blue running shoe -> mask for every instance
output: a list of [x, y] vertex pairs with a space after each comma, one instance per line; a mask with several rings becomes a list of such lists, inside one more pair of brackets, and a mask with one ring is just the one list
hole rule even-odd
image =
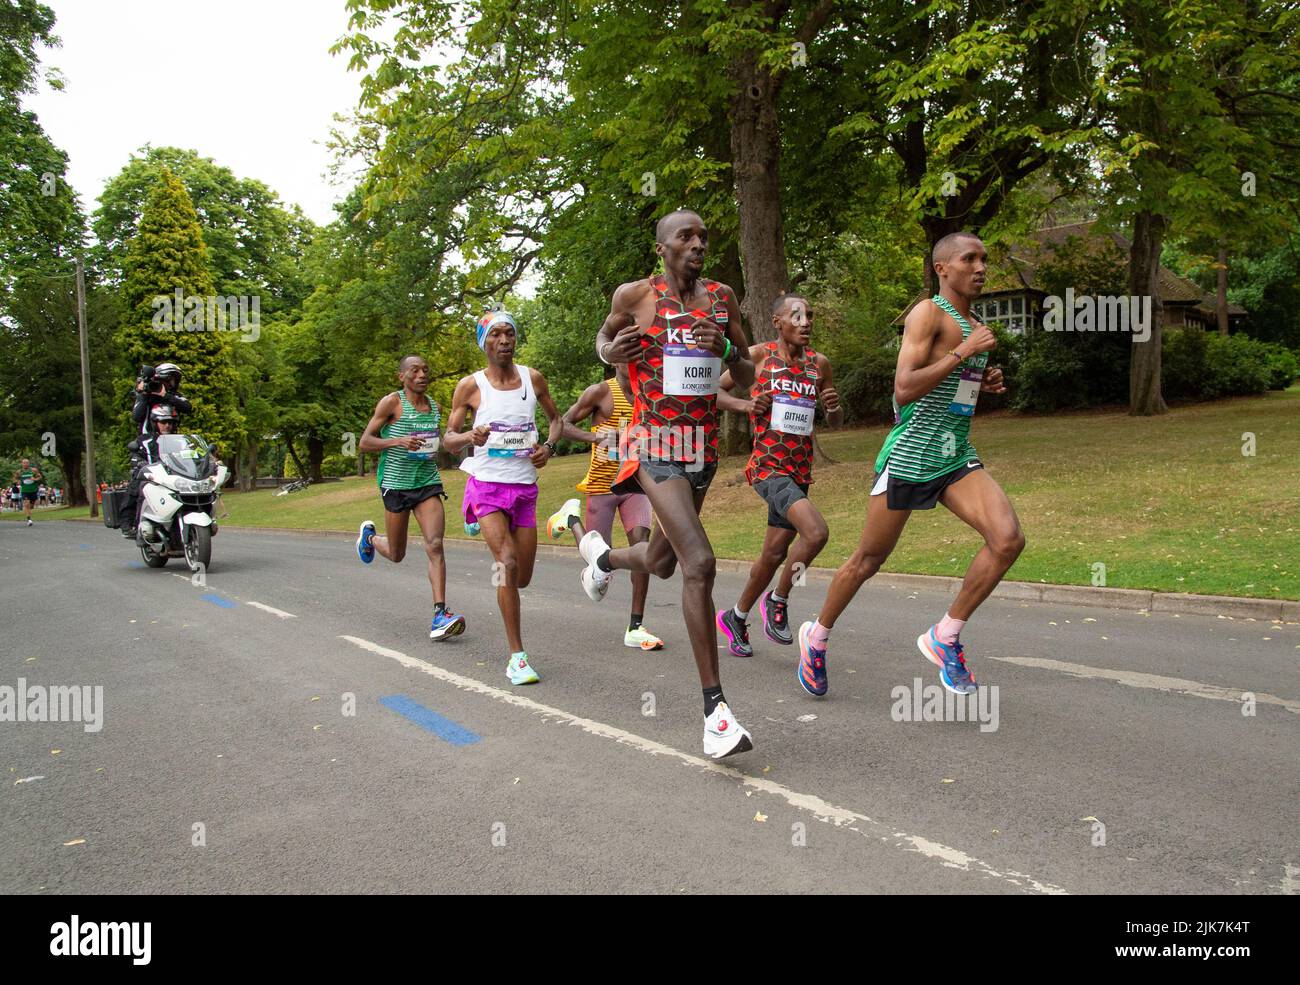
[[359, 559], [367, 565], [373, 561], [375, 550], [372, 543], [372, 539], [375, 535], [376, 530], [375, 525], [372, 521], [367, 520], [361, 524], [358, 538], [356, 542], [356, 549]]
[[801, 685], [812, 696], [824, 696], [828, 689], [828, 679], [826, 669], [826, 650], [813, 647], [810, 642], [810, 636], [813, 626], [810, 620], [801, 625], [798, 636], [801, 656], [798, 667], [798, 678]]
[[959, 641], [955, 641], [950, 645], [940, 642], [935, 632], [936, 627], [932, 627], [917, 639], [917, 645], [923, 655], [940, 668], [940, 677], [942, 685], [951, 692], [962, 695], [973, 693], [977, 690], [977, 684], [970, 670], [966, 667], [963, 648]]
[[481, 528], [479, 522], [468, 523], [470, 522], [464, 522], [464, 529], [467, 536], [476, 537], [480, 535]]
[[462, 634], [466, 627], [466, 622], [463, 616], [457, 615], [445, 609], [434, 614], [431, 624], [430, 639], [435, 641], [444, 640]]

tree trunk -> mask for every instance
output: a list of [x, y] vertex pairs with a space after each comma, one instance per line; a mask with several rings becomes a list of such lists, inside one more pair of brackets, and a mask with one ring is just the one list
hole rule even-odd
[[737, 89], [731, 100], [731, 152], [738, 204], [740, 249], [745, 287], [741, 310], [751, 338], [756, 342], [775, 338], [770, 312], [773, 300], [787, 289], [789, 281], [784, 242], [780, 190], [780, 128], [776, 106], [780, 85], [759, 63], [755, 52], [743, 52], [734, 59], [729, 72]]
[[290, 457], [294, 463], [299, 477], [303, 477], [308, 474], [299, 457], [294, 446], [292, 438], [286, 436], [285, 441], [287, 450]]
[[81, 451], [58, 456], [61, 468], [64, 474], [65, 496], [64, 501], [68, 504], [77, 504], [84, 502], [90, 506], [90, 501], [86, 496], [82, 464], [83, 460]]
[[1141, 342], [1134, 335], [1130, 374], [1130, 415], [1147, 416], [1168, 412], [1161, 391], [1161, 354], [1163, 309], [1158, 287], [1158, 273], [1163, 237], [1168, 221], [1164, 216], [1143, 209], [1136, 215], [1130, 257], [1130, 293], [1137, 298], [1150, 298], [1151, 331], [1148, 341]]
[[1226, 294], [1227, 288], [1226, 248], [1220, 244], [1217, 260], [1217, 291], [1216, 302], [1219, 333], [1224, 336], [1229, 335], [1229, 321], [1228, 306]]
[[362, 452], [358, 452], [357, 457], [357, 477], [363, 477], [366, 475], [366, 453]]
[[318, 437], [309, 437], [308, 446], [310, 477], [313, 482], [320, 482], [322, 478], [322, 467], [325, 445], [323, 440]]

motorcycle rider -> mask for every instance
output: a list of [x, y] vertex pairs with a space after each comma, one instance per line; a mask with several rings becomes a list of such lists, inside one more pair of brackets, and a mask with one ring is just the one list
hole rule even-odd
[[[179, 423], [179, 413], [189, 413], [192, 409], [191, 403], [178, 391], [183, 377], [177, 364], [167, 362], [155, 366], [143, 365], [135, 387], [135, 401], [132, 411], [133, 421], [140, 426], [139, 436], [127, 445], [132, 454], [132, 476], [121, 512], [123, 518], [121, 529], [123, 536], [132, 539], [136, 537], [136, 522], [140, 509], [140, 494], [142, 486], [140, 451], [143, 438], [157, 433], [157, 421], [170, 419], [172, 424], [170, 433], [175, 433]], [[171, 415], [154, 416], [154, 411], [169, 410]]]

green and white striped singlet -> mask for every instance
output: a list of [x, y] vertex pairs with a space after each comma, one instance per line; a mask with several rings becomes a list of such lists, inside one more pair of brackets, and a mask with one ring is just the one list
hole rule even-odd
[[376, 480], [381, 490], [410, 490], [442, 482], [436, 459], [436, 450], [441, 438], [439, 408], [430, 398], [430, 412], [419, 411], [406, 399], [404, 391], [398, 391], [402, 406], [402, 415], [397, 419], [381, 427], [380, 434], [383, 438], [403, 437], [412, 435], [425, 438], [429, 452], [411, 452], [399, 447], [385, 449], [380, 454]]
[[[875, 470], [878, 475], [888, 464], [890, 475], [908, 482], [927, 482], [952, 472], [978, 457], [968, 438], [972, 418], [970, 414], [957, 413], [950, 409], [962, 378], [963, 371], [977, 371], [982, 375], [988, 356], [987, 352], [977, 354], [958, 366], [930, 392], [900, 409], [895, 398], [894, 405], [896, 424], [887, 437], [875, 463]], [[936, 294], [931, 300], [953, 318], [961, 328], [964, 340], [972, 330], [967, 321], [946, 298]]]

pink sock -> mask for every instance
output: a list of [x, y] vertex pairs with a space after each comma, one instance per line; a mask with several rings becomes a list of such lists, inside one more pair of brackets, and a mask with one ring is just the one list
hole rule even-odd
[[940, 642], [949, 645], [958, 640], [961, 629], [965, 626], [966, 620], [958, 620], [945, 613], [944, 617], [937, 625], [935, 632]]
[[809, 641], [812, 646], [818, 649], [825, 649], [828, 643], [830, 629], [822, 625], [819, 621], [815, 621], [809, 633]]

